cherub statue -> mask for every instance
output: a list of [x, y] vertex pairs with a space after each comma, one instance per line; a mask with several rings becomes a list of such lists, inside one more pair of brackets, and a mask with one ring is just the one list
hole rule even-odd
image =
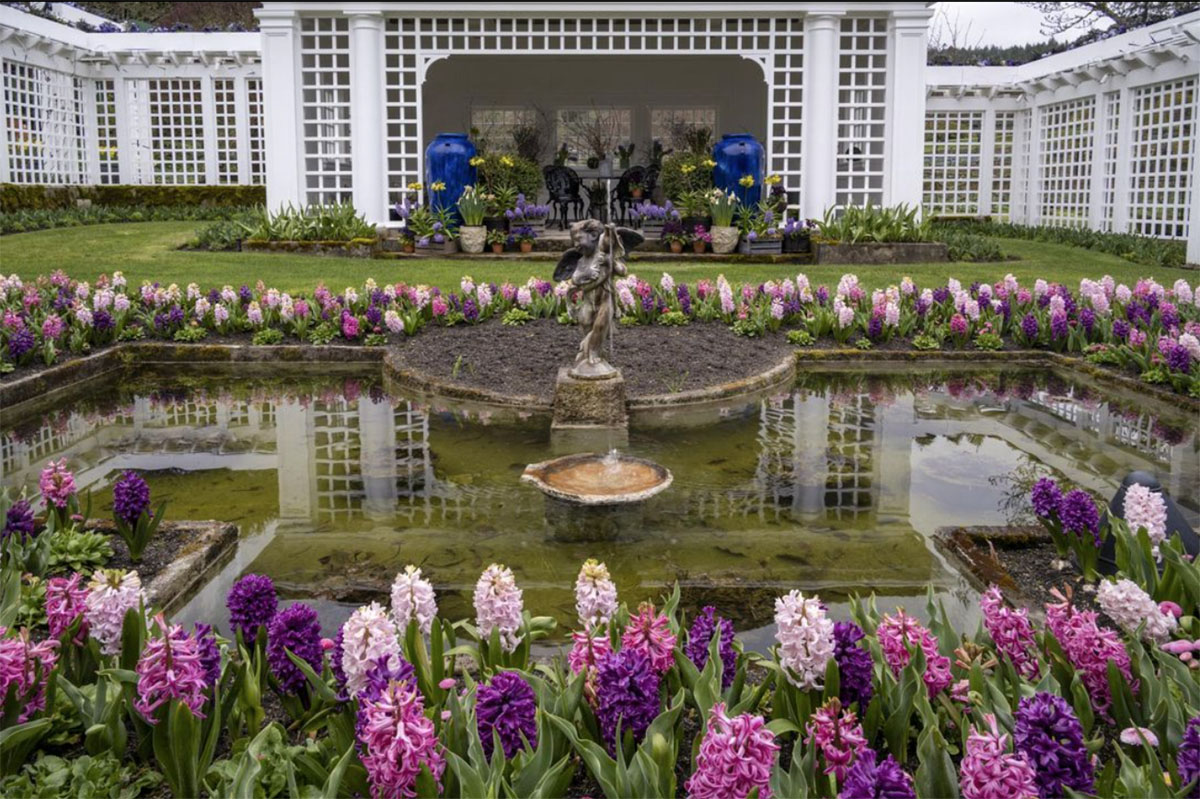
[[573, 222], [570, 232], [573, 247], [564, 252], [554, 272], [555, 281], [568, 280], [583, 293], [580, 302], [572, 307], [573, 318], [585, 330], [573, 368], [569, 373], [572, 377], [587, 379], [602, 379], [615, 376], [618, 370], [605, 360], [604, 351], [610, 344], [613, 319], [616, 313], [616, 298], [613, 284], [616, 278], [627, 274], [624, 258], [625, 254], [644, 240], [638, 231], [590, 219]]

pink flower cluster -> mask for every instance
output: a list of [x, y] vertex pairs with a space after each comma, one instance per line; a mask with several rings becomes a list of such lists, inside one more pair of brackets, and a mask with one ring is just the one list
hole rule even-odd
[[523, 602], [521, 589], [517, 586], [514, 575], [508, 567], [492, 564], [481, 574], [474, 591], [474, 602], [478, 632], [483, 641], [489, 640], [493, 630], [498, 630], [501, 647], [506, 653], [516, 650], [522, 636], [518, 634], [523, 625]]
[[145, 597], [138, 573], [132, 570], [124, 572], [117, 570], [102, 570], [94, 573], [87, 587], [85, 618], [92, 637], [100, 644], [102, 653], [110, 656], [120, 653], [122, 630], [127, 611], [137, 609], [145, 603]]
[[823, 687], [826, 668], [835, 651], [834, 622], [828, 618], [824, 607], [817, 596], [807, 598], [797, 589], [775, 600], [776, 639], [779, 643], [777, 658], [789, 681], [801, 690], [819, 689]]
[[1108, 662], [1115, 664], [1130, 686], [1133, 693], [1138, 692], [1138, 682], [1132, 678], [1130, 657], [1115, 630], [1098, 626], [1096, 611], [1077, 611], [1065, 596], [1060, 603], [1046, 605], [1046, 626], [1057, 639], [1071, 664], [1079, 673], [1096, 712], [1106, 716], [1111, 700], [1107, 674]]
[[576, 607], [581, 624], [587, 631], [608, 624], [617, 609], [617, 590], [604, 563], [589, 558], [582, 566], [575, 585]]
[[385, 658], [389, 669], [397, 666], [401, 655], [396, 628], [387, 611], [378, 603], [374, 602], [369, 605], [358, 608], [343, 625], [341, 667], [346, 677], [346, 690], [350, 697], [356, 697], [367, 685], [367, 673], [381, 658]]
[[669, 621], [665, 614], [656, 614], [653, 604], [643, 603], [639, 608], [638, 614], [628, 622], [622, 640], [622, 648], [639, 650], [649, 660], [653, 669], [660, 674], [669, 671], [674, 662], [674, 650], [678, 639], [671, 631]]
[[594, 669], [601, 660], [612, 651], [610, 641], [607, 635], [601, 635], [589, 638], [587, 632], [574, 632], [572, 635], [573, 645], [568, 657], [568, 664], [573, 675], [585, 669]]
[[839, 783], [844, 781], [847, 773], [861, 751], [868, 747], [864, 732], [853, 710], [843, 710], [839, 699], [834, 697], [812, 714], [806, 727], [807, 733], [805, 740], [808, 745], [818, 747], [825, 761], [824, 774], [834, 774]]
[[895, 616], [885, 615], [878, 626], [876, 632], [883, 653], [890, 669], [896, 676], [907, 666], [910, 658], [909, 646], [918, 646], [922, 649], [926, 663], [926, 668], [922, 676], [931, 698], [954, 682], [950, 669], [951, 663], [949, 658], [939, 653], [937, 638], [927, 629], [900, 608]]
[[161, 635], [148, 639], [136, 667], [138, 677], [137, 690], [138, 696], [133, 705], [148, 724], [157, 724], [156, 710], [174, 699], [186, 705], [195, 717], [204, 718], [203, 707], [206, 701], [205, 692], [208, 687], [200, 644], [194, 635], [189, 634], [179, 625], [168, 625], [161, 614], [154, 619]]
[[376, 700], [364, 699], [360, 711], [360, 724], [357, 735], [363, 749], [361, 760], [367, 772], [372, 794], [377, 799], [409, 798], [416, 796], [415, 783], [424, 764], [439, 784], [446, 765], [433, 722], [425, 715], [422, 695], [406, 681], [391, 680]]
[[1024, 609], [1016, 610], [1009, 608], [1005, 602], [998, 587], [993, 585], [981, 595], [980, 603], [986, 629], [999, 651], [1011, 660], [1018, 673], [1025, 679], [1034, 680], [1040, 671], [1036, 655], [1037, 649], [1032, 626]]
[[1165, 502], [1161, 494], [1153, 491], [1147, 487], [1139, 484], [1133, 484], [1127, 488], [1123, 505], [1123, 515], [1132, 533], [1136, 535], [1141, 528], [1145, 528], [1155, 554], [1157, 557], [1159, 546], [1165, 538], [1166, 530], [1167, 512]]
[[[87, 588], [82, 585], [83, 575], [77, 572], [69, 578], [53, 577], [47, 581], [45, 606], [50, 636], [57, 639], [78, 619], [86, 613]], [[80, 644], [87, 638], [88, 627], [86, 620], [81, 626], [73, 643]]]
[[66, 468], [66, 459], [64, 458], [58, 462], [51, 460], [41, 473], [39, 482], [41, 494], [47, 509], [54, 507], [60, 509], [65, 509], [70, 499], [76, 492], [76, 487], [73, 473]]
[[403, 572], [398, 573], [393, 583], [391, 592], [392, 610], [397, 626], [397, 630], [402, 634], [412, 620], [416, 619], [420, 632], [424, 635], [429, 635], [437, 612], [437, 608], [434, 590], [431, 583], [422, 577], [421, 569], [408, 565]]
[[696, 768], [685, 784], [690, 799], [724, 799], [728, 797], [744, 797], [757, 788], [760, 799], [771, 799], [770, 778], [779, 746], [774, 740], [774, 734], [767, 728], [762, 717], [744, 713], [733, 717], [727, 717], [725, 704], [719, 701], [711, 710], [708, 723], [708, 729], [696, 758]]
[[[48, 639], [35, 643], [31, 641], [28, 630], [22, 629], [17, 636], [0, 638], [0, 697], [7, 697], [14, 686], [19, 714], [16, 723], [23, 723], [45, 708], [45, 690], [48, 678], [57, 663], [59, 641]], [[0, 636], [4, 636], [6, 629], [0, 626]], [[5, 727], [9, 726], [9, 719], [5, 719]]]
[[1102, 610], [1128, 634], [1134, 635], [1142, 625], [1142, 639], [1161, 644], [1170, 638], [1178, 623], [1173, 614], [1164, 612], [1140, 586], [1128, 579], [1123, 578], [1116, 581], [1102, 580], [1097, 587], [1097, 600]]
[[965, 754], [960, 766], [960, 785], [963, 799], [1040, 799], [1033, 769], [1024, 757], [1009, 751], [1009, 735], [1000, 733], [995, 717], [989, 713], [985, 718], [989, 726], [988, 731], [973, 730], [968, 738]]

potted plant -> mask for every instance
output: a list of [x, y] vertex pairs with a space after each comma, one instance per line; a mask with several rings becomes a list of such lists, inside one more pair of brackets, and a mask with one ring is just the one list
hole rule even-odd
[[450, 209], [439, 209], [435, 212], [427, 206], [420, 206], [410, 212], [408, 220], [408, 229], [415, 240], [416, 250], [436, 251], [445, 254], [456, 253], [456, 239], [457, 231], [454, 219], [454, 212]]
[[692, 238], [693, 251], [698, 254], [702, 254], [706, 252], [707, 248], [712, 242], [712, 237], [704, 225], [696, 225], [693, 231]]
[[739, 209], [738, 226], [742, 235], [738, 250], [741, 254], [776, 254], [782, 251], [782, 236], [775, 224], [775, 213], [766, 201], [760, 201], [754, 208], [743, 206]]
[[496, 229], [486, 231], [486, 241], [494, 254], [501, 254], [504, 250], [504, 246], [507, 239], [507, 235], [503, 230]]
[[485, 196], [488, 203], [484, 223], [488, 230], [497, 229], [503, 232], [507, 231], [507, 220], [505, 216], [505, 211], [513, 206], [519, 193], [515, 187], [507, 183], [500, 183], [490, 188]]
[[670, 220], [664, 224], [661, 237], [663, 241], [667, 243], [671, 252], [677, 254], [682, 253], [683, 246], [689, 242], [690, 238], [682, 223], [677, 220]]
[[550, 212], [550, 206], [527, 201], [524, 194], [518, 194], [512, 207], [505, 210], [504, 214], [510, 230], [517, 227], [530, 227], [539, 236], [544, 235], [545, 223], [546, 219]]
[[488, 203], [486, 197], [473, 186], [467, 185], [458, 200], [457, 207], [463, 223], [459, 230], [459, 237], [463, 252], [468, 253], [482, 253], [487, 233], [487, 229], [483, 223]]
[[811, 233], [814, 227], [808, 220], [794, 219], [787, 219], [782, 229], [783, 239], [782, 252], [787, 253], [811, 253]]
[[708, 227], [713, 223], [709, 215], [709, 189], [696, 189], [681, 194], [677, 200], [682, 218], [683, 225], [688, 229], [694, 228], [697, 224], [702, 224]]
[[644, 192], [644, 188], [640, 183], [634, 182], [630, 182], [629, 185], [630, 194], [633, 199], [638, 200], [642, 199]]
[[786, 213], [788, 205], [788, 198], [787, 191], [783, 185], [781, 176], [777, 174], [771, 174], [764, 179], [764, 183], [769, 187], [770, 192], [766, 200], [780, 218]]
[[520, 226], [510, 231], [508, 239], [509, 243], [518, 245], [521, 253], [526, 253], [532, 252], [534, 240], [538, 237], [536, 232], [530, 226]]
[[401, 251], [405, 253], [415, 253], [415, 242], [413, 236], [406, 230], [402, 230], [398, 233], [397, 238]]
[[739, 230], [734, 224], [734, 220], [739, 204], [737, 197], [733, 192], [726, 193], [719, 189], [713, 189], [708, 196], [708, 205], [712, 220], [711, 235], [712, 248], [714, 253], [725, 254], [733, 252], [737, 246], [740, 234]]
[[661, 238], [664, 224], [670, 220], [680, 220], [680, 214], [671, 201], [667, 200], [664, 205], [660, 206], [647, 199], [631, 207], [629, 214], [632, 223], [640, 227], [645, 238], [650, 239]]

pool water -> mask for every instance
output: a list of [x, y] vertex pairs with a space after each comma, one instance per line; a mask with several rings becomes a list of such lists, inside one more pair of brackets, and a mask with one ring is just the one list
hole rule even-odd
[[219, 519], [238, 523], [242, 535], [234, 558], [175, 614], [182, 621], [224, 619], [224, 592], [244, 572], [268, 573], [285, 597], [313, 601], [328, 632], [361, 602], [387, 599], [391, 578], [408, 563], [418, 564], [434, 582], [443, 616], [472, 617], [471, 591], [480, 572], [494, 561], [512, 567], [531, 613], [555, 616], [564, 630], [574, 625], [573, 582], [581, 562], [591, 556], [606, 562], [625, 602], [656, 599], [678, 581], [689, 613], [709, 603], [733, 621], [749, 647], [768, 646], [774, 597], [793, 588], [818, 593], [842, 616], [849, 595], [874, 591], [882, 609], [902, 605], [921, 616], [929, 583], [943, 597], [954, 619], [970, 623], [978, 595], [932, 543], [938, 527], [1029, 522], [1026, 494], [1033, 481], [1047, 473], [1108, 497], [1131, 469], [1152, 470], [1195, 525], [1200, 505], [1197, 423], [1189, 414], [1042, 370], [871, 371], [852, 369], [807, 372], [786, 392], [712, 407], [636, 416], [622, 450], [663, 464], [675, 474], [671, 488], [639, 507], [593, 513], [566, 508], [518, 481], [525, 465], [572, 451], [573, 443], [553, 436], [547, 416], [402, 396], [367, 370], [255, 368], [137, 373], [61, 398], [55, 406], [6, 412], [0, 427], [4, 485], [36, 491], [38, 472], [47, 460], [66, 457], [82, 489], [91, 489], [104, 507], [111, 482], [125, 469], [140, 470], [173, 519]]

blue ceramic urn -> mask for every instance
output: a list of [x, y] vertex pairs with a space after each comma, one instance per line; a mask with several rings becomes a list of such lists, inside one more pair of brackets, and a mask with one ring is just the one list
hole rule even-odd
[[[440, 133], [429, 145], [425, 154], [425, 179], [430, 205], [435, 210], [442, 208], [453, 210], [458, 218], [456, 204], [464, 188], [476, 183], [476, 168], [469, 163], [476, 153], [476, 149], [466, 133]], [[436, 191], [432, 188], [436, 183], [443, 183], [446, 188]]]
[[[733, 191], [742, 204], [753, 207], [761, 200], [765, 175], [764, 168], [764, 151], [762, 146], [751, 134], [726, 134], [714, 145], [712, 157], [716, 164], [713, 170], [713, 178], [714, 186], [727, 193]], [[739, 182], [747, 175], [753, 176], [754, 184], [748, 188]]]

